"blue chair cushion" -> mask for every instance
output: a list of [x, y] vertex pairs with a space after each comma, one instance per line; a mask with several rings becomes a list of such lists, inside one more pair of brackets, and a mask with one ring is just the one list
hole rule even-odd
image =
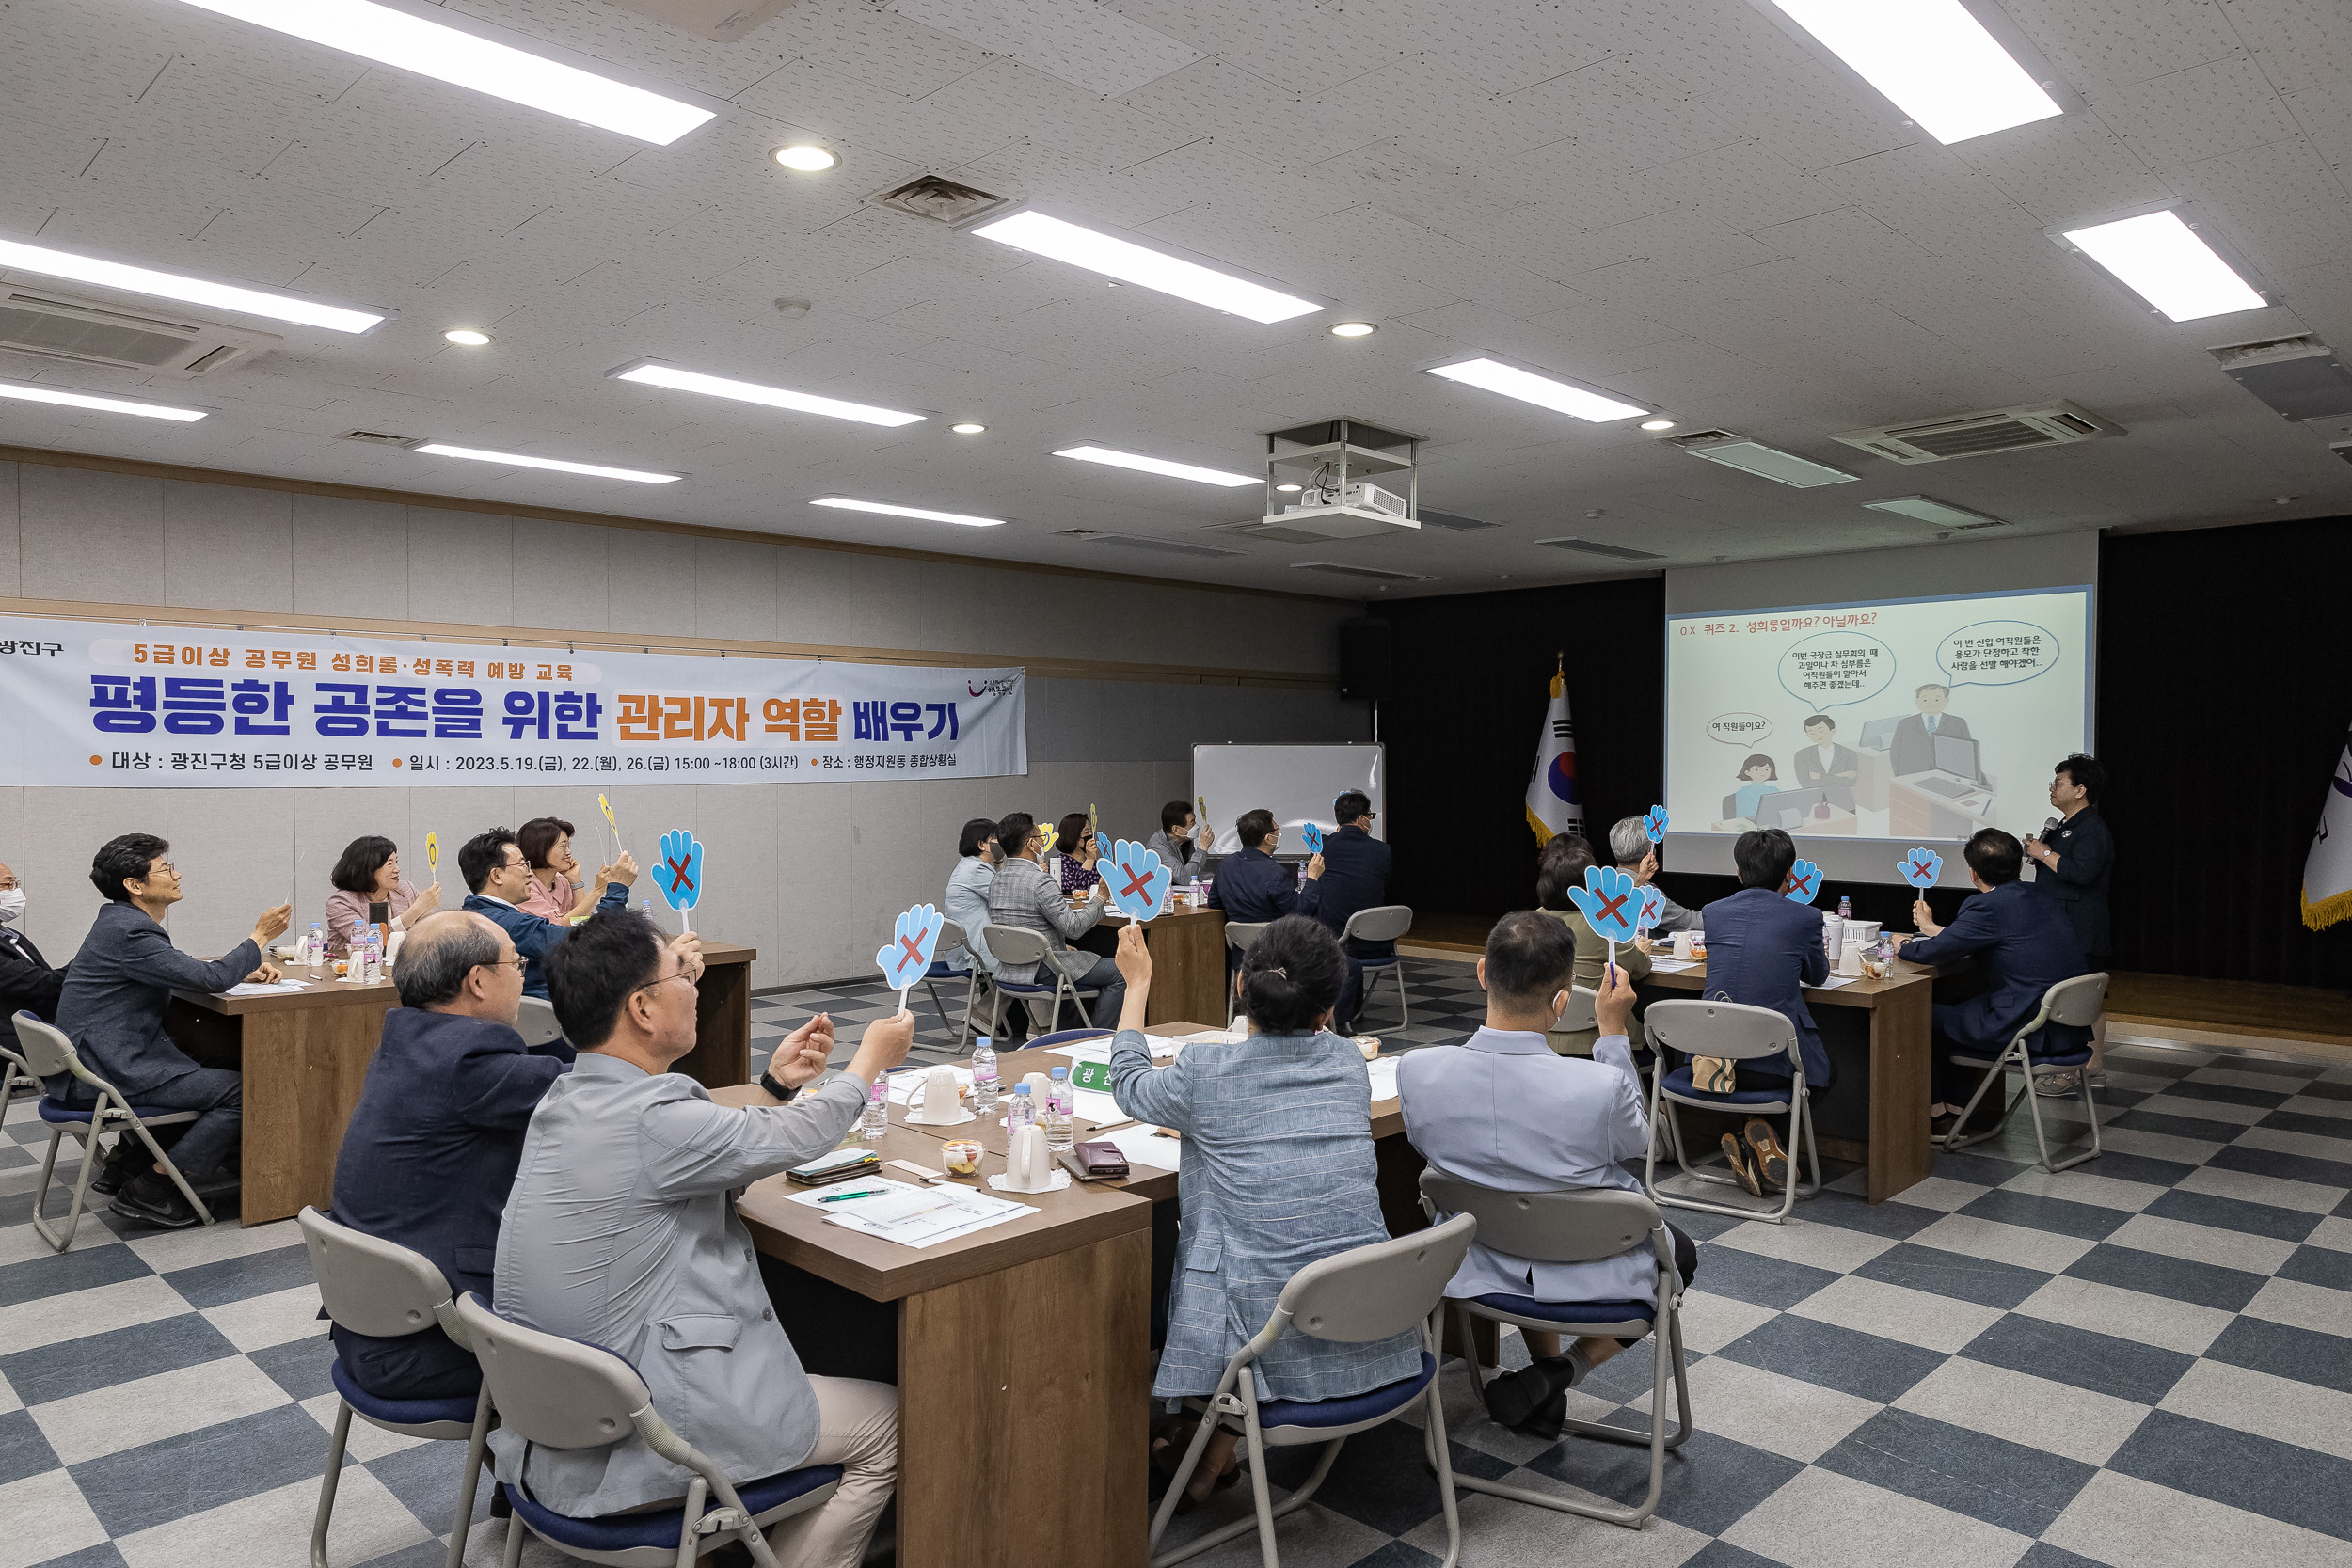
[[[2088, 1064], [2093, 1054], [2090, 1047], [2074, 1053], [2048, 1055], [2027, 1051], [2033, 1068], [2046, 1069], [2068, 1069]], [[1955, 1064], [1970, 1067], [1991, 1068], [1998, 1058], [1955, 1052], [1948, 1058]]]
[[1754, 1107], [1785, 1106], [1790, 1101], [1791, 1090], [1737, 1090], [1721, 1094], [1698, 1090], [1693, 1086], [1691, 1067], [1687, 1064], [1666, 1075], [1663, 1088], [1669, 1094], [1704, 1102]]
[[[40, 1119], [53, 1125], [87, 1124], [93, 1120], [96, 1108], [77, 1108], [70, 1106], [53, 1096], [44, 1095], [39, 1102], [38, 1111]], [[175, 1114], [170, 1107], [133, 1107], [134, 1114], [145, 1120]]]
[[1361, 970], [1373, 970], [1395, 967], [1402, 961], [1397, 955], [1391, 954], [1384, 957], [1356, 958], [1351, 960]]
[[[512, 1484], [501, 1484], [516, 1513], [536, 1533], [559, 1545], [596, 1551], [616, 1551], [641, 1547], [675, 1549], [683, 1524], [684, 1507], [580, 1519], [551, 1512]], [[755, 1516], [823, 1486], [839, 1482], [845, 1471], [841, 1465], [823, 1465], [785, 1472], [738, 1486], [738, 1493]], [[736, 1536], [721, 1535], [706, 1539], [714, 1549]], [[714, 1496], [705, 1510], [722, 1506]]]
[[330, 1363], [331, 1378], [338, 1392], [356, 1412], [374, 1420], [404, 1426], [416, 1426], [437, 1422], [453, 1422], [470, 1427], [476, 1413], [476, 1400], [472, 1397], [422, 1400], [389, 1400], [365, 1390], [351, 1378], [339, 1357]]
[[[993, 982], [995, 989], [1008, 994], [1024, 995], [1052, 995], [1057, 988], [1054, 984], [1020, 983], [998, 979]], [[1093, 995], [1098, 993], [1099, 988], [1073, 983], [1071, 988], [1073, 994]]]
[[1437, 1360], [1425, 1350], [1422, 1352], [1422, 1370], [1418, 1374], [1358, 1395], [1317, 1402], [1270, 1401], [1260, 1405], [1261, 1427], [1340, 1427], [1375, 1419], [1395, 1412], [1424, 1392], [1437, 1370]]
[[1477, 1305], [1515, 1315], [1573, 1324], [1613, 1323], [1653, 1321], [1655, 1308], [1648, 1304], [1636, 1301], [1617, 1301], [1550, 1303], [1507, 1293], [1492, 1293], [1474, 1298]]
[[934, 981], [941, 979], [964, 977], [969, 974], [968, 969], [956, 968], [946, 960], [935, 960], [926, 973], [925, 979]]
[[1025, 1049], [1043, 1049], [1077, 1041], [1110, 1037], [1113, 1032], [1105, 1029], [1083, 1028], [1060, 1031], [1029, 1041]]

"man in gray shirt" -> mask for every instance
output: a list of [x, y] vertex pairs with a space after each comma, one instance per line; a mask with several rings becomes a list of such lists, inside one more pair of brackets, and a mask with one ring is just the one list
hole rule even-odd
[[[1029, 814], [1015, 812], [999, 823], [999, 842], [1005, 858], [997, 867], [990, 891], [989, 907], [993, 924], [1037, 931], [1054, 955], [1067, 954], [1070, 940], [1098, 925], [1104, 913], [1104, 885], [1098, 882], [1074, 904], [1044, 872], [1045, 835]], [[1073, 958], [1064, 960], [1074, 986], [1099, 991], [1092, 1011], [1092, 1024], [1103, 1029], [1116, 1027], [1126, 987], [1112, 958], [1082, 953], [1089, 964], [1081, 970]], [[1052, 983], [1052, 975], [1037, 963], [1020, 964], [999, 960], [996, 978], [1017, 984]]]
[[[855, 1568], [896, 1482], [897, 1393], [884, 1384], [808, 1375], [778, 1322], [732, 1191], [832, 1150], [859, 1117], [874, 1081], [906, 1057], [914, 1027], [909, 1012], [869, 1023], [849, 1070], [800, 1094], [823, 1073], [833, 1044], [829, 1022], [816, 1019], [780, 1044], [769, 1071], [793, 1097], [771, 1106], [720, 1107], [696, 1081], [668, 1069], [695, 1045], [698, 943], [682, 937], [666, 947], [644, 916], [626, 910], [597, 912], [548, 956], [549, 995], [565, 1036], [581, 1049], [570, 1073], [555, 1081], [532, 1116], [501, 1228], [495, 1269], [497, 1311], [525, 1325], [602, 1346], [628, 1359], [646, 1381], [654, 1406], [674, 1430], [741, 1482], [822, 1463], [847, 1467], [839, 1491], [822, 1507], [779, 1523], [769, 1539], [782, 1568]], [[682, 1498], [693, 1478], [630, 1434], [602, 1449], [548, 1450], [500, 1430], [490, 1437], [496, 1473], [559, 1513], [603, 1515]]]
[[[1650, 841], [1641, 815], [1619, 819], [1609, 832], [1609, 848], [1616, 866], [1633, 876], [1637, 886], [1649, 887], [1660, 870], [1658, 846]], [[1669, 935], [1677, 931], [1699, 928], [1698, 917], [1687, 908], [1666, 897], [1661, 918], [1649, 928], [1654, 935]]]
[[1208, 866], [1209, 851], [1197, 836], [1198, 819], [1191, 806], [1183, 800], [1171, 800], [1163, 805], [1160, 831], [1151, 837], [1146, 847], [1159, 856], [1162, 863], [1170, 868], [1173, 884], [1185, 885], [1196, 882]]

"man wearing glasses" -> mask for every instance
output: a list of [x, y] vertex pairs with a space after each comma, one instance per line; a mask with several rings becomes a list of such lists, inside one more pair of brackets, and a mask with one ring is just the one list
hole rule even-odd
[[[1371, 837], [1370, 831], [1376, 815], [1364, 792], [1350, 790], [1336, 798], [1332, 810], [1339, 828], [1325, 840], [1317, 916], [1336, 934], [1343, 932], [1349, 918], [1361, 910], [1387, 904], [1392, 855], [1387, 843]], [[1333, 1029], [1341, 1034], [1352, 1032], [1361, 990], [1361, 959], [1391, 958], [1395, 942], [1349, 940], [1343, 943], [1351, 963], [1336, 1007]]]
[[[477, 835], [461, 847], [458, 856], [460, 872], [469, 891], [461, 909], [484, 915], [507, 932], [525, 962], [522, 993], [544, 1000], [549, 996], [542, 966], [546, 958], [573, 929], [568, 922], [551, 921], [519, 908], [533, 885], [532, 869], [512, 831], [500, 827]], [[591, 912], [596, 915], [627, 908], [628, 894], [639, 872], [633, 859], [625, 849], [614, 865], [598, 874], [606, 879], [603, 893]]]
[[[247, 939], [210, 964], [178, 951], [162, 924], [170, 907], [183, 896], [181, 879], [163, 838], [135, 832], [110, 840], [94, 856], [90, 878], [106, 901], [68, 971], [56, 1011], [56, 1025], [73, 1041], [86, 1068], [109, 1081], [137, 1108], [201, 1112], [197, 1121], [155, 1130], [159, 1145], [177, 1132], [172, 1160], [190, 1185], [199, 1185], [240, 1146], [243, 1078], [235, 1070], [200, 1067], [164, 1033], [164, 1017], [174, 989], [216, 993], [245, 980], [276, 981], [280, 973], [262, 959], [267, 943], [289, 927], [291, 906], [282, 904], [259, 915]], [[119, 1133], [106, 1173], [92, 1185], [119, 1192], [112, 1206], [118, 1213], [173, 1229], [195, 1226], [198, 1213], [158, 1164], [148, 1158], [135, 1132]], [[96, 1097], [79, 1081], [62, 1073], [47, 1082], [46, 1090], [76, 1108], [93, 1108]]]

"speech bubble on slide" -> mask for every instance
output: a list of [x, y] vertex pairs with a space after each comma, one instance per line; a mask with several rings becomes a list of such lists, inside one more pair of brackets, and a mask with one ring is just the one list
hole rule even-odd
[[1825, 710], [1868, 701], [1886, 689], [1898, 672], [1896, 656], [1882, 639], [1864, 631], [1836, 630], [1814, 633], [1796, 641], [1781, 654], [1777, 678], [1787, 692], [1812, 710]]
[[2058, 639], [2044, 627], [2013, 619], [1975, 623], [1947, 634], [1937, 646], [1935, 659], [1949, 688], [1967, 685], [2008, 686], [2032, 679], [2054, 667], [2063, 654]]
[[1719, 715], [1708, 721], [1706, 728], [1709, 739], [1743, 750], [1750, 749], [1770, 737], [1774, 728], [1769, 719], [1756, 713], [1736, 712]]

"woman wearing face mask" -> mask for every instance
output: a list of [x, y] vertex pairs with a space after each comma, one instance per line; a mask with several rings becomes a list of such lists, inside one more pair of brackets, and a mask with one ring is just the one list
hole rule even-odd
[[26, 898], [16, 873], [5, 864], [0, 864], [0, 1049], [15, 1052], [18, 1044], [11, 1021], [18, 1009], [29, 1010], [44, 1021], [53, 1022], [65, 977], [65, 969], [50, 967], [41, 953], [22, 931]]

